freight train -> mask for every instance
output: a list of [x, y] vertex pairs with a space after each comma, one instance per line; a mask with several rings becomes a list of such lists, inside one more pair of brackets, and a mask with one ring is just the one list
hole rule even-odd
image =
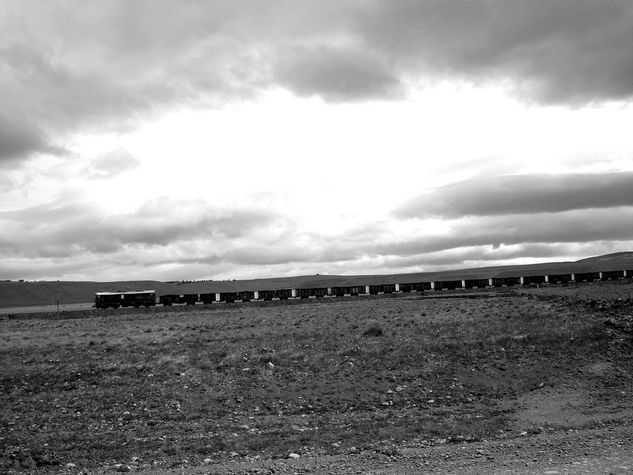
[[183, 294], [178, 295], [172, 294], [162, 295], [157, 299], [155, 290], [111, 292], [97, 292], [95, 296], [95, 308], [148, 307], [160, 304], [164, 306], [224, 303], [320, 298], [417, 292], [498, 287], [560, 284], [613, 280], [633, 277], [633, 269], [598, 272], [566, 273], [558, 274], [487, 278], [456, 280], [413, 282], [394, 284], [360, 285], [329, 287], [226, 292], [215, 292]]

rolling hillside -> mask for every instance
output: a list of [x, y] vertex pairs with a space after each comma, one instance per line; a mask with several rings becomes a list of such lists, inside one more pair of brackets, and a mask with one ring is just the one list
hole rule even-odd
[[381, 283], [394, 283], [521, 276], [578, 272], [618, 270], [633, 270], [633, 251], [592, 257], [573, 262], [555, 262], [529, 265], [490, 267], [450, 270], [441, 272], [382, 275], [313, 275], [263, 279], [222, 281], [209, 281], [174, 283], [151, 281], [91, 282], [65, 281], [35, 282], [0, 282], [0, 308], [52, 304], [58, 299], [64, 304], [87, 302], [93, 301], [95, 292], [102, 291], [136, 290], [154, 289], [159, 294], [175, 294], [251, 290], [267, 290], [287, 288], [327, 287], [353, 285], [367, 285]]

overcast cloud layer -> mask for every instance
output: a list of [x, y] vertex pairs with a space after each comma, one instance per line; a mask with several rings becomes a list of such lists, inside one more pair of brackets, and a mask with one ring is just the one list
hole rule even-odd
[[633, 148], [625, 136], [633, 111], [633, 3], [627, 0], [548, 0], [530, 2], [501, 0], [194, 1], [85, 1], [79, 2], [6, 0], [0, 9], [0, 194], [0, 278], [89, 278], [93, 279], [245, 277], [317, 272], [348, 273], [432, 270], [437, 268], [569, 258], [628, 249], [633, 239]]
[[489, 179], [480, 179], [448, 185], [417, 197], [400, 209], [399, 214], [406, 217], [452, 217], [554, 212], [592, 208], [609, 208], [621, 206], [633, 206], [633, 172], [623, 172], [622, 173], [546, 175], [542, 174], [531, 174], [493, 177]]
[[444, 0], [348, 1], [257, 1], [211, 2], [147, 1], [26, 2], [20, 0], [4, 2], [0, 14], [3, 37], [0, 46], [0, 99], [4, 108], [0, 120], [0, 161], [28, 156], [55, 147], [56, 136], [90, 126], [115, 128], [133, 124], [143, 114], [181, 102], [220, 101], [228, 97], [249, 97], [276, 83], [300, 95], [317, 95], [329, 101], [358, 101], [368, 99], [390, 99], [403, 93], [403, 82], [440, 81], [447, 77], [475, 83], [504, 81], [513, 94], [531, 101], [579, 106], [589, 102], [627, 99], [633, 95], [633, 49], [623, 46], [633, 44], [633, 5], [628, 0], [566, 0], [525, 2], [501, 0], [448, 1]]

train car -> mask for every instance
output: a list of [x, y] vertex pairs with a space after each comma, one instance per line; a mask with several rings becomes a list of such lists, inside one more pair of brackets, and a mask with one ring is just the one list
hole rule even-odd
[[159, 303], [163, 305], [164, 306], [171, 306], [174, 304], [178, 304], [180, 299], [180, 295], [167, 294], [165, 295], [160, 295], [159, 299]]
[[141, 306], [148, 307], [156, 305], [156, 294], [154, 290], [145, 290], [143, 291], [131, 291], [109, 292], [97, 292], [95, 295], [95, 307], [98, 308], [141, 307]]
[[465, 288], [470, 288], [468, 289], [477, 288], [485, 288], [489, 286], [489, 279], [468, 279], [464, 281], [465, 285]]
[[222, 292], [218, 295], [220, 295], [219, 302], [231, 303], [235, 302], [238, 298], [238, 293], [236, 292]]
[[216, 294], [214, 293], [203, 293], [201, 294], [200, 295], [200, 301], [204, 304], [211, 304], [215, 302], [216, 302]]
[[324, 297], [328, 295], [328, 288], [301, 288], [296, 290], [296, 297], [301, 299], [316, 298], [320, 298]]
[[198, 301], [199, 303], [199, 294], [185, 294], [181, 296], [181, 301], [183, 304], [190, 305], [195, 305]]
[[435, 281], [434, 286], [435, 290], [450, 290], [461, 289], [462, 287], [462, 281], [460, 280], [453, 280], [451, 281]]
[[271, 290], [261, 290], [259, 291], [258, 292], [259, 300], [270, 301], [275, 297], [275, 291]]
[[324, 297], [328, 295], [328, 289], [326, 288], [311, 288], [313, 289], [309, 289], [311, 293], [311, 296], [313, 296], [316, 298], [320, 298]]
[[[415, 292], [424, 292], [426, 283], [401, 283], [403, 284], [399, 284], [399, 290], [404, 293]], [[428, 290], [430, 290], [430, 283], [428, 283]]]
[[287, 300], [287, 299], [292, 297], [293, 295], [292, 293], [292, 289], [280, 289], [274, 291], [274, 296], [280, 300]]
[[500, 287], [511, 286], [520, 285], [520, 277], [504, 277], [502, 278], [493, 278], [492, 280], [494, 288], [495, 287]]
[[330, 295], [333, 295], [338, 297], [347, 296], [357, 296], [361, 294], [365, 294], [366, 291], [365, 286], [345, 286], [343, 287], [332, 287]]
[[574, 277], [576, 282], [589, 282], [596, 281], [600, 279], [599, 273], [597, 272], [585, 272], [583, 273], [576, 273]]
[[377, 284], [373, 285], [369, 285], [369, 294], [371, 295], [375, 295], [384, 292], [384, 285], [380, 284]]
[[384, 284], [383, 287], [383, 293], [388, 294], [396, 292], [396, 284]]
[[523, 277], [523, 285], [536, 285], [545, 284], [545, 276], [543, 275], [534, 275], [530, 276], [527, 276]]
[[314, 295], [312, 294], [313, 289], [299, 288], [301, 289], [296, 289], [296, 297], [300, 298], [301, 299], [307, 299]]
[[572, 280], [572, 274], [554, 274], [548, 276], [548, 282], [551, 284], [567, 284], [571, 282]]
[[168, 294], [166, 295], [161, 295], [159, 298], [159, 302], [165, 306], [170, 306], [176, 304], [195, 305], [199, 300], [199, 294], [182, 294], [178, 295], [172, 294]]
[[620, 279], [624, 277], [624, 271], [619, 270], [621, 271], [611, 271], [601, 272], [601, 280], [615, 280]]
[[363, 295], [366, 294], [366, 286], [362, 285], [358, 285], [360, 286], [352, 286], [346, 287], [346, 294], [353, 296]]
[[243, 302], [249, 302], [255, 298], [255, 294], [254, 291], [241, 291], [239, 292], [238, 293], [238, 299], [242, 301]]

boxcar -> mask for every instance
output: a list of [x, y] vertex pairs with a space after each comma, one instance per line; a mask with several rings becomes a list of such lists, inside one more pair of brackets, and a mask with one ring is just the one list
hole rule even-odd
[[454, 280], [450, 281], [436, 281], [434, 285], [435, 290], [452, 290], [462, 288], [462, 281], [460, 280]]
[[[427, 283], [402, 283], [404, 284], [399, 284], [399, 288], [401, 292], [406, 292], [404, 293], [413, 292], [423, 292], [425, 289], [425, 284]], [[428, 283], [429, 285], [428, 289], [430, 289], [430, 283]]]
[[200, 301], [204, 304], [211, 304], [216, 301], [216, 294], [214, 293], [204, 293], [200, 294]]
[[620, 279], [624, 277], [624, 272], [620, 270], [621, 271], [610, 271], [602, 272], [601, 275], [601, 280], [613, 280]]
[[243, 302], [249, 302], [254, 299], [255, 295], [254, 296], [254, 291], [242, 291], [238, 292], [238, 299], [242, 301]]
[[328, 295], [328, 289], [326, 288], [312, 288], [314, 289], [310, 289], [312, 295], [316, 298], [320, 298], [324, 297]]
[[261, 290], [257, 292], [260, 300], [270, 301], [274, 298], [275, 294], [275, 291], [271, 290]]
[[485, 288], [489, 286], [489, 280], [487, 279], [469, 279], [465, 280], [465, 287], [468, 288]]
[[378, 284], [374, 285], [369, 285], [369, 294], [371, 295], [375, 295], [384, 292], [384, 285]]
[[520, 277], [504, 277], [502, 278], [494, 278], [492, 279], [494, 288], [495, 287], [499, 287], [510, 286], [519, 285], [520, 283]]
[[285, 300], [291, 297], [292, 297], [292, 289], [281, 289], [279, 290], [275, 290], [274, 293], [275, 297], [281, 300]]
[[345, 286], [343, 287], [332, 287], [330, 295], [334, 295], [338, 297], [347, 296], [345, 295], [353, 296], [357, 296], [361, 294], [365, 294], [366, 291], [365, 286]]
[[308, 299], [312, 295], [311, 291], [314, 289], [305, 289], [301, 288], [303, 289], [296, 289], [296, 296], [301, 299]]
[[526, 285], [533, 285], [544, 284], [545, 282], [545, 276], [543, 275], [535, 275], [531, 276], [527, 276], [523, 277], [523, 284]]
[[571, 274], [555, 274], [553, 275], [549, 275], [548, 278], [548, 282], [551, 284], [566, 284], [570, 282], [571, 282]]
[[576, 273], [575, 276], [575, 281], [578, 282], [589, 282], [599, 280], [599, 273], [597, 272], [585, 272], [583, 273]]
[[385, 294], [389, 294], [395, 292], [396, 292], [396, 285], [394, 284], [384, 284], [383, 287], [383, 291]]
[[238, 293], [236, 292], [221, 292], [219, 301], [222, 302], [231, 303], [235, 302], [238, 298]]
[[166, 295], [161, 295], [159, 298], [159, 302], [165, 306], [170, 306], [174, 304], [178, 304], [195, 305], [199, 300], [199, 294], [182, 294], [178, 295], [172, 294], [168, 294]]

